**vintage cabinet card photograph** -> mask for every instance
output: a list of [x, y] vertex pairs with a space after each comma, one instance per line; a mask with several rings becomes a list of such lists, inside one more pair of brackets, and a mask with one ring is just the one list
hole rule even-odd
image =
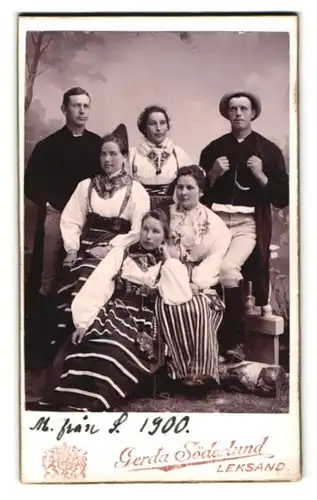
[[21, 482], [32, 483], [297, 481], [301, 478], [299, 375], [298, 96], [298, 20], [296, 15], [115, 15], [86, 16], [20, 15], [18, 22], [19, 52], [19, 151], [21, 332]]

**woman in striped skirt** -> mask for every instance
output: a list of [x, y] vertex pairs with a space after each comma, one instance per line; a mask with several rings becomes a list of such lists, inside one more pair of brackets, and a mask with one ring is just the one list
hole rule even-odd
[[160, 338], [157, 331], [154, 309], [155, 298], [159, 292], [168, 304], [179, 304], [188, 300], [191, 291], [184, 281], [186, 277], [186, 270], [179, 261], [170, 258], [160, 246], [168, 234], [168, 219], [162, 210], [152, 210], [143, 218], [140, 241], [125, 250], [121, 247], [113, 248], [94, 271], [75, 298], [72, 304], [72, 314], [76, 329], [65, 357], [63, 368], [58, 384], [50, 395], [40, 403], [41, 408], [65, 410], [109, 411], [117, 406], [121, 400], [133, 392], [141, 382], [154, 373], [161, 363], [160, 352]]
[[126, 128], [121, 124], [113, 133], [105, 136], [102, 140], [100, 157], [102, 173], [91, 179], [89, 178], [79, 183], [63, 212], [61, 218], [61, 231], [65, 248], [67, 255], [64, 264], [62, 280], [57, 293], [57, 310], [58, 324], [56, 340], [58, 344], [73, 331], [73, 326], [70, 303], [93, 271], [112, 248], [117, 247], [125, 247], [138, 241], [142, 217], [150, 209], [150, 202], [148, 194], [139, 182], [133, 180], [126, 170], [126, 161], [128, 150]]
[[218, 381], [218, 354], [217, 331], [222, 320], [224, 307], [214, 287], [218, 284], [220, 265], [230, 243], [230, 232], [221, 219], [210, 210], [198, 202], [204, 190], [205, 174], [201, 168], [195, 165], [181, 168], [178, 173], [176, 184], [176, 193], [177, 203], [170, 206], [170, 226], [169, 251], [171, 257], [178, 258], [187, 272], [184, 286], [188, 285], [191, 291], [190, 300], [180, 305], [172, 305], [166, 304], [163, 298], [158, 298], [156, 305], [156, 314], [158, 322], [167, 346], [167, 362], [169, 375], [172, 379], [181, 381], [187, 385], [201, 385], [210, 380]]
[[170, 128], [170, 118], [165, 108], [157, 105], [150, 105], [145, 108], [140, 115], [137, 122], [138, 128], [141, 133], [144, 137], [142, 142], [136, 147], [130, 148], [129, 162], [132, 172], [133, 177], [137, 180], [144, 186], [151, 198], [151, 208], [159, 207], [168, 210], [168, 206], [173, 202], [173, 194], [175, 186], [175, 181], [179, 168], [191, 164], [192, 162], [184, 150], [180, 147], [174, 144], [168, 136]]

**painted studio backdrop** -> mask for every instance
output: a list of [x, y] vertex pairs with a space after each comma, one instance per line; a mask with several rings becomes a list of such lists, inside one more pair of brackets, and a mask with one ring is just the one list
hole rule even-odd
[[[90, 93], [92, 101], [88, 129], [101, 135], [112, 130], [121, 122], [127, 124], [130, 146], [139, 144], [141, 137], [136, 124], [138, 115], [145, 106], [157, 103], [166, 107], [171, 118], [170, 138], [185, 149], [194, 161], [198, 162], [200, 152], [208, 142], [229, 131], [229, 123], [218, 112], [218, 101], [225, 92], [238, 89], [250, 90], [260, 95], [263, 107], [262, 114], [254, 123], [254, 129], [276, 143], [283, 151], [288, 169], [289, 87], [289, 38], [287, 33], [272, 33], [180, 32], [27, 32], [25, 111], [25, 162], [37, 142], [64, 125], [64, 118], [60, 109], [63, 93], [72, 86], [81, 86]], [[279, 246], [278, 257], [272, 261], [272, 291], [271, 304], [275, 313], [284, 317], [285, 323], [284, 343], [288, 343], [289, 298], [288, 273], [288, 209], [282, 210], [273, 209], [273, 243]], [[25, 209], [25, 251], [26, 259], [25, 278], [32, 249], [36, 215], [36, 207], [26, 199]]]

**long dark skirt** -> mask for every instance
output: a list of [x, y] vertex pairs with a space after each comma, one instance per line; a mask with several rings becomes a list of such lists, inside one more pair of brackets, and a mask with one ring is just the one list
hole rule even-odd
[[161, 298], [157, 299], [155, 309], [159, 327], [167, 346], [166, 360], [169, 376], [173, 379], [179, 379], [183, 380], [194, 377], [200, 377], [204, 379], [211, 379], [219, 383], [218, 360], [218, 352], [217, 331], [223, 317], [224, 305], [214, 290], [210, 295], [200, 294], [193, 297], [190, 301], [177, 306], [165, 304]]
[[168, 216], [169, 212], [169, 206], [173, 203], [173, 199], [174, 181], [172, 184], [160, 185], [143, 185], [150, 197], [150, 201], [151, 209], [155, 209], [159, 208], [164, 211]]
[[116, 234], [128, 232], [129, 228], [128, 221], [120, 220], [126, 223], [126, 227], [117, 232], [109, 229], [109, 220], [99, 217], [95, 217], [91, 219], [91, 224], [85, 232], [82, 238], [79, 252], [76, 260], [71, 268], [64, 267], [61, 282], [57, 294], [57, 333], [56, 338], [57, 342], [62, 341], [74, 331], [74, 327], [72, 319], [71, 308], [71, 304], [77, 294], [81, 289], [84, 284], [102, 260], [89, 255], [87, 251], [98, 245], [106, 246], [109, 242]]
[[160, 352], [160, 342], [153, 310], [144, 305], [144, 299], [139, 296], [134, 297], [114, 298], [101, 309], [95, 320], [88, 330], [81, 344], [74, 345], [70, 344], [67, 352], [58, 384], [50, 395], [41, 404], [91, 411], [108, 411], [114, 408], [157, 370], [161, 363]]
[[150, 197], [151, 209], [155, 209], [159, 208], [164, 211], [168, 216], [169, 213], [169, 208], [172, 203], [173, 205], [173, 200], [172, 196], [159, 196], [151, 195]]

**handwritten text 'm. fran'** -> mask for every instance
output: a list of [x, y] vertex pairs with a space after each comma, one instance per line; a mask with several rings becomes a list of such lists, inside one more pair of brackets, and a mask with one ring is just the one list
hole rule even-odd
[[58, 428], [53, 427], [51, 423], [50, 417], [40, 417], [34, 425], [29, 428], [33, 431], [50, 432], [56, 432], [56, 440], [59, 441], [67, 434], [89, 433], [91, 435], [98, 433], [100, 429], [95, 427], [95, 425], [87, 422], [88, 415], [84, 415], [82, 418], [82, 422], [75, 424], [71, 422], [70, 418], [64, 418], [63, 424], [58, 426]]

